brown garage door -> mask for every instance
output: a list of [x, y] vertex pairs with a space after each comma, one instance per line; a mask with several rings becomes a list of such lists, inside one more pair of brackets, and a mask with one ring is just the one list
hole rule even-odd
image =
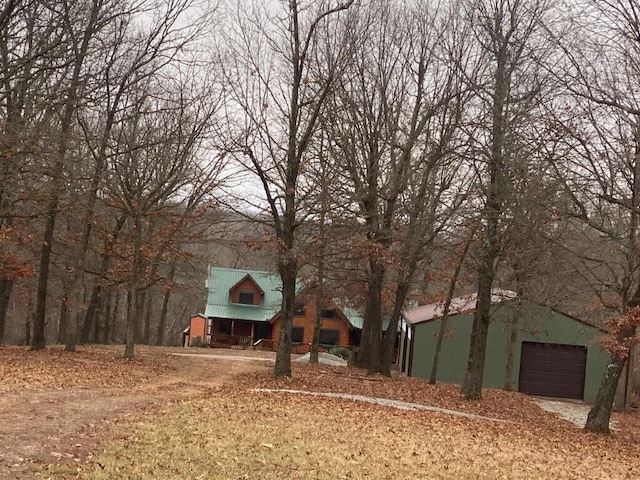
[[580, 346], [541, 343], [523, 342], [522, 347], [519, 380], [519, 391], [527, 394], [554, 397], [578, 399], [583, 399], [587, 352], [586, 347]]

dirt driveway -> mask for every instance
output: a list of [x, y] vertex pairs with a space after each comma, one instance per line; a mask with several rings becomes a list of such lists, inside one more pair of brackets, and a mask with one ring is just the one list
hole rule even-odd
[[250, 352], [254, 358], [267, 361], [231, 361], [227, 359], [204, 358], [170, 355], [180, 351], [171, 349], [154, 350], [141, 348], [137, 360], [128, 362], [120, 358], [121, 354], [117, 348], [91, 348], [86, 352], [70, 354], [54, 347], [45, 352], [29, 352], [24, 349], [0, 347], [0, 479], [33, 478], [33, 466], [58, 461], [84, 461], [94, 452], [97, 439], [110, 424], [183, 399], [200, 397], [233, 383], [234, 379], [247, 373], [269, 369], [272, 353]]

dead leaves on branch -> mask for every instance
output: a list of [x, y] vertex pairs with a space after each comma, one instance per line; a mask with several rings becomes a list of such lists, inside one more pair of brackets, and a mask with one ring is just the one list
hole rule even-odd
[[640, 306], [629, 308], [626, 312], [607, 320], [602, 324], [608, 333], [601, 341], [602, 346], [610, 353], [624, 359], [628, 359], [632, 348], [637, 345], [640, 339], [638, 333], [638, 326], [640, 326]]

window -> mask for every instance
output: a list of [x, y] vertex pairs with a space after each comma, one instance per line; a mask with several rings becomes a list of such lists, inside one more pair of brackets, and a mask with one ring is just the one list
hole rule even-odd
[[304, 334], [304, 327], [294, 327], [296, 326], [292, 327], [292, 343], [301, 343], [303, 342]]
[[243, 291], [239, 292], [238, 303], [240, 304], [253, 305], [254, 303], [254, 293], [252, 292], [241, 292]]
[[218, 324], [218, 329], [220, 334], [225, 334], [230, 335], [232, 332], [232, 320], [228, 319], [219, 319]]
[[337, 318], [337, 315], [334, 309], [322, 309], [321, 312], [321, 317], [324, 318]]
[[305, 316], [305, 308], [303, 304], [295, 304], [294, 309], [294, 315], [297, 316]]
[[321, 328], [319, 334], [319, 343], [323, 345], [339, 345], [340, 334], [339, 330], [331, 329], [325, 329]]

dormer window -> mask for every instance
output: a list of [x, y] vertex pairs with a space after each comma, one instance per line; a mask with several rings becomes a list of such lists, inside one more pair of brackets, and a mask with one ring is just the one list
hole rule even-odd
[[241, 291], [239, 292], [238, 303], [241, 304], [250, 305], [254, 305], [254, 293], [252, 292], [245, 292]]
[[264, 292], [248, 273], [247, 275], [230, 288], [229, 293], [229, 300], [231, 304], [244, 305], [259, 306], [263, 304], [264, 296]]
[[338, 318], [338, 316], [335, 310], [327, 308], [323, 308], [321, 311], [321, 317], [324, 318], [331, 319]]
[[294, 306], [294, 315], [304, 317], [305, 315], [305, 308], [304, 304], [300, 303], [296, 303]]

